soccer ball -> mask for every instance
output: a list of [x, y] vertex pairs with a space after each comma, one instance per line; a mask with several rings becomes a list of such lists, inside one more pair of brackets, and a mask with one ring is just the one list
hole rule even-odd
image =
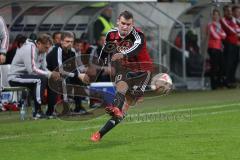
[[161, 73], [156, 75], [152, 78], [151, 83], [151, 89], [159, 93], [164, 94], [168, 94], [172, 89], [172, 80], [170, 76], [166, 73]]

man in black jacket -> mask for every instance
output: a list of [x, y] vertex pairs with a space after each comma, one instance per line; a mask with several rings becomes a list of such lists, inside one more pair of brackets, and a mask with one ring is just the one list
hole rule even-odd
[[[71, 32], [63, 32], [61, 35], [61, 44], [54, 47], [51, 51], [47, 56], [47, 67], [50, 71], [57, 70], [61, 73], [60, 74], [65, 78], [61, 82], [53, 84], [52, 85], [50, 80], [49, 82], [48, 97], [52, 97], [48, 99], [48, 108], [46, 114], [46, 115], [51, 116], [52, 116], [56, 102], [57, 94], [58, 91], [55, 90], [53, 86], [60, 85], [61, 85], [64, 81], [65, 85], [72, 84], [77, 85], [81, 85], [82, 81], [83, 83], [87, 83], [89, 82], [89, 78], [83, 73], [78, 72], [77, 67], [75, 61], [75, 53], [72, 49], [73, 44], [74, 40], [74, 34]], [[86, 112], [84, 108], [81, 105], [81, 97], [75, 95], [74, 97], [75, 103], [75, 107], [74, 112], [82, 112], [80, 113]], [[60, 86], [60, 89], [63, 90], [65, 89], [63, 88], [68, 86]], [[61, 94], [65, 92], [60, 90]]]

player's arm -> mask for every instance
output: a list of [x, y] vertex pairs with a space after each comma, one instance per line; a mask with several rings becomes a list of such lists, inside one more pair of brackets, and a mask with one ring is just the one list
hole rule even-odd
[[27, 70], [29, 74], [32, 74], [43, 75], [49, 78], [51, 76], [51, 72], [40, 69], [38, 67], [36, 64], [35, 60], [36, 50], [36, 46], [34, 45], [29, 45], [29, 46], [26, 50], [22, 50], [22, 52], [26, 52], [26, 53], [31, 56], [26, 56], [24, 59], [24, 63]]
[[7, 53], [9, 42], [9, 35], [8, 30], [5, 23], [4, 19], [0, 16], [0, 40], [1, 38], [0, 45], [0, 54], [6, 55], [5, 54]]
[[113, 61], [115, 61], [121, 59], [125, 57], [129, 58], [137, 55], [143, 47], [144, 43], [144, 35], [141, 33], [136, 32], [136, 30], [133, 30], [133, 34], [135, 39], [133, 46], [126, 50], [120, 53], [117, 53], [113, 55], [112, 60]]
[[123, 57], [129, 57], [127, 58], [134, 56], [135, 56], [139, 53], [143, 46], [144, 42], [144, 35], [141, 33], [136, 32], [136, 30], [133, 30], [133, 34], [135, 39], [133, 46], [121, 53], [125, 56]]
[[0, 64], [3, 64], [6, 60], [6, 54], [8, 49], [9, 41], [9, 34], [5, 23], [2, 17], [0, 15]]

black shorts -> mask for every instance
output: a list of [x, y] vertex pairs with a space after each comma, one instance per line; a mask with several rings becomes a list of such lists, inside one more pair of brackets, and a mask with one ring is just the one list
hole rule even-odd
[[124, 75], [120, 73], [116, 75], [115, 80], [116, 83], [120, 81], [125, 81], [128, 85], [129, 88], [127, 92], [127, 95], [134, 99], [138, 99], [136, 98], [141, 97], [144, 95], [144, 90], [145, 92], [146, 87], [149, 83], [151, 78], [151, 72], [149, 71], [145, 71], [147, 72], [129, 72]]

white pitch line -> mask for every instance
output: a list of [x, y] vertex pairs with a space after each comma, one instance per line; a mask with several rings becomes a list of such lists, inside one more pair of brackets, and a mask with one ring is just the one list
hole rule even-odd
[[[51, 134], [59, 134], [58, 130], [53, 130], [55, 131], [46, 132], [48, 133], [32, 134], [26, 134], [16, 135], [6, 136], [0, 137], [0, 140], [4, 140], [20, 138], [36, 136], [42, 136], [46, 135], [47, 136]], [[232, 109], [234, 110], [217, 111], [216, 112], [200, 113], [191, 115], [191, 117], [204, 116], [209, 115], [213, 115], [222, 114], [226, 113], [239, 112], [240, 110], [236, 109]], [[154, 121], [139, 121], [125, 122], [123, 123], [128, 125], [130, 124], [147, 123], [160, 121], [161, 120], [158, 120]], [[103, 126], [101, 125], [95, 125], [97, 126], [87, 127], [81, 128], [80, 130], [84, 130], [97, 129]], [[72, 129], [60, 130], [62, 132], [70, 132], [79, 131], [78, 127], [77, 129], [73, 128]], [[148, 114], [150, 114], [149, 112]], [[179, 122], [181, 122], [180, 120]]]
[[[169, 113], [179, 112], [188, 111], [194, 111], [203, 110], [216, 109], [228, 107], [233, 106], [240, 106], [240, 103], [231, 103], [233, 104], [217, 105], [210, 106], [204, 107], [198, 107], [188, 108], [180, 109], [176, 109], [161, 111], [160, 110], [157, 112], [149, 112], [143, 113], [145, 112], [131, 114], [127, 114], [127, 118], [129, 116], [134, 117], [139, 116], [152, 115], [156, 114]], [[105, 118], [99, 117], [99, 119], [107, 119]]]

